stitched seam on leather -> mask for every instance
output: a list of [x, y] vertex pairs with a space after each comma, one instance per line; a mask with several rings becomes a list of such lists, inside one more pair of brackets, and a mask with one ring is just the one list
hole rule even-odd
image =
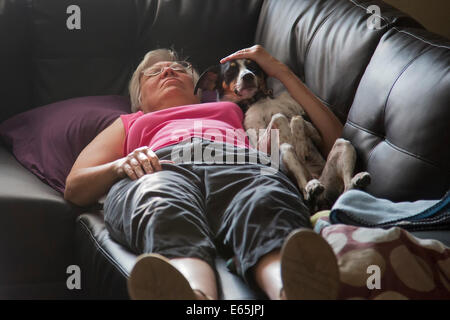
[[408, 155], [431, 165], [441, 170], [446, 171], [437, 164], [431, 161], [420, 156], [403, 149], [397, 146], [391, 142], [387, 139], [385, 139], [386, 143], [390, 146], [398, 151]]
[[364, 131], [380, 138], [385, 139], [385, 136], [374, 132], [359, 125], [358, 125], [350, 120], [348, 119], [347, 118], [347, 123], [352, 126], [356, 128]]
[[[366, 132], [379, 138], [384, 140], [386, 138], [382, 135], [380, 135], [362, 127], [358, 125], [350, 120], [347, 119], [347, 124], [354, 127], [358, 129]], [[380, 143], [379, 141], [370, 151], [366, 162], [366, 169], [368, 166], [368, 164], [372, 156], [375, 149]]]
[[112, 264], [122, 275], [128, 278], [129, 276], [128, 272], [127, 272], [117, 263], [115, 259], [113, 259], [111, 255], [104, 249], [103, 249], [95, 238], [87, 225], [80, 219], [79, 222], [83, 225], [85, 230], [86, 230], [90, 237], [89, 237], [91, 241], [104, 255]]
[[[446, 171], [437, 164], [431, 161], [420, 156], [403, 149], [397, 146], [391, 142], [386, 138], [386, 136], [379, 135], [371, 131], [360, 126], [349, 120], [347, 120], [347, 124], [361, 130], [378, 137], [384, 140], [390, 146], [398, 151], [408, 155], [422, 161], [427, 163], [441, 170], [442, 170]], [[374, 151], [374, 149], [381, 143], [377, 143], [372, 150], [371, 150], [367, 160], [366, 167]]]
[[390, 97], [392, 91], [398, 81], [407, 69], [420, 57], [431, 49], [427, 49], [425, 50], [415, 57], [402, 69], [400, 73], [397, 77], [392, 85], [386, 98], [386, 99], [382, 112], [382, 120], [383, 126], [385, 123], [385, 115], [388, 101]]
[[396, 30], [396, 31], [400, 33], [404, 33], [414, 38], [430, 45], [435, 47], [440, 48], [450, 49], [450, 47], [449, 46], [437, 45], [427, 41], [404, 30], [399, 29], [395, 27], [392, 28]]
[[[307, 56], [308, 56], [311, 45], [317, 34], [324, 24], [328, 19], [334, 12], [337, 9], [333, 9], [320, 23], [320, 24], [313, 33], [312, 37], [307, 46], [304, 59], [304, 65], [306, 65]], [[306, 81], [306, 72], [304, 72], [305, 74], [305, 83]]]
[[[363, 9], [366, 13], [367, 14], [368, 14], [367, 9], [367, 7], [365, 7], [357, 3], [352, 0], [349, 1], [351, 2], [355, 5], [361, 9]], [[374, 15], [379, 18], [385, 21], [388, 26], [391, 23], [383, 17], [377, 14], [372, 13], [372, 15]]]
[[[289, 45], [290, 51], [289, 49], [290, 61], [292, 62], [295, 69], [300, 70], [300, 68], [297, 57], [298, 56], [296, 47]], [[301, 18], [301, 15], [298, 15], [293, 24], [290, 31], [290, 35], [289, 44], [291, 43], [295, 43], [296, 41], [296, 32], [295, 32], [297, 24], [298, 24]], [[305, 64], [304, 62], [302, 67], [303, 75], [305, 75]], [[296, 57], [293, 59], [291, 58]]]
[[370, 151], [369, 155], [366, 162], [366, 168], [368, 168], [368, 163], [369, 165], [370, 160], [372, 157], [374, 153], [374, 150], [379, 146], [382, 141], [379, 142], [375, 145], [374, 146]]

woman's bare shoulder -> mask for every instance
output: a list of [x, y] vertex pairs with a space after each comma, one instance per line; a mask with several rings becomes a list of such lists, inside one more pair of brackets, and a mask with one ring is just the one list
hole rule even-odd
[[100, 165], [117, 159], [122, 157], [123, 144], [125, 137], [125, 129], [120, 117], [119, 117], [102, 131], [82, 150], [74, 164], [72, 170]]

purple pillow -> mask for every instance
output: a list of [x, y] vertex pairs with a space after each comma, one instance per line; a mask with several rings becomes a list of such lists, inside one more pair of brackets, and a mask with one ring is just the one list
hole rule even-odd
[[65, 100], [30, 110], [14, 116], [0, 124], [0, 137], [21, 164], [57, 191], [64, 193], [66, 178], [80, 152], [104, 129], [122, 114], [130, 113], [130, 103], [128, 98], [120, 96], [90, 96]]

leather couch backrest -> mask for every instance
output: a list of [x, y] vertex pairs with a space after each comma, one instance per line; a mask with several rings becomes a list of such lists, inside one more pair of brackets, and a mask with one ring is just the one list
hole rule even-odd
[[[391, 28], [399, 25], [418, 26], [418, 23], [401, 12], [380, 1], [372, 1], [368, 2], [343, 0], [267, 0], [262, 7], [255, 42], [261, 44], [273, 55], [290, 66], [300, 77], [305, 83], [340, 119], [344, 123], [353, 100], [356, 89], [363, 73], [381, 37]], [[377, 5], [380, 9], [381, 16], [379, 29], [369, 29], [368, 24], [371, 14], [366, 11], [370, 5]]]
[[[126, 95], [129, 80], [134, 69], [148, 50], [164, 47], [172, 47], [191, 60], [198, 69], [202, 70], [210, 65], [218, 63], [218, 59], [236, 50], [253, 44], [258, 18], [263, 0], [238, 0], [216, 1], [192, 0], [188, 1], [170, 0], [126, 0], [6, 0], [0, 2], [0, 94], [2, 101], [0, 112], [0, 121], [31, 108], [66, 99], [79, 96], [117, 94]], [[81, 13], [81, 30], [69, 30], [65, 24], [72, 13], [66, 13], [69, 5], [78, 5]]]
[[357, 149], [362, 168], [366, 168], [372, 174], [372, 182], [368, 189], [372, 195], [397, 201], [440, 198], [450, 187], [450, 42], [424, 30], [394, 28], [383, 36], [361, 80], [344, 129], [344, 137], [350, 140]]
[[31, 36], [29, 30], [28, 8], [25, 0], [19, 0], [17, 1], [2, 1], [0, 5], [0, 100], [0, 122], [5, 119], [30, 107], [32, 103], [32, 69], [30, 47], [31, 49]]

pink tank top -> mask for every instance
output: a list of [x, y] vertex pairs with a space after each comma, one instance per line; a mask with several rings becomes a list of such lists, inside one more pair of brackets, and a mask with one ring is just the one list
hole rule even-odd
[[144, 146], [148, 146], [154, 151], [164, 147], [179, 143], [181, 141], [195, 137], [232, 144], [245, 148], [249, 148], [248, 138], [243, 127], [243, 112], [235, 103], [227, 102], [215, 102], [211, 103], [206, 103], [174, 107], [144, 114], [142, 111], [129, 114], [120, 115], [124, 125], [126, 135], [123, 150], [124, 157], [137, 148]]

